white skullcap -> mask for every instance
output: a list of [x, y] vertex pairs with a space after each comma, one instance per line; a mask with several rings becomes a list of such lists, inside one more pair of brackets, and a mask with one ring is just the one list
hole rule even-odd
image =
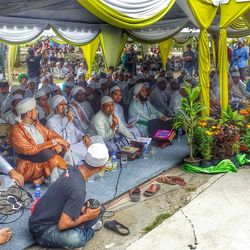
[[230, 70], [231, 71], [238, 70], [238, 66], [236, 65], [235, 65], [231, 67]]
[[179, 89], [185, 88], [186, 84], [185, 83], [181, 83], [179, 86]]
[[240, 75], [239, 71], [236, 71], [232, 73], [231, 76], [234, 77], [240, 77]]
[[51, 87], [48, 85], [41, 85], [43, 86], [39, 89], [45, 91], [46, 94], [50, 94], [51, 92]]
[[32, 78], [30, 79], [28, 79], [27, 83], [36, 83], [36, 79]]
[[157, 83], [162, 82], [162, 81], [166, 82], [166, 78], [164, 77], [158, 77], [157, 79]]
[[184, 78], [185, 81], [188, 81], [193, 79], [192, 76], [188, 75], [185, 75]]
[[73, 88], [71, 92], [71, 96], [74, 97], [79, 91], [83, 91], [85, 94], [85, 89], [84, 88], [80, 86], [77, 86]]
[[111, 93], [117, 90], [120, 90], [119, 86], [114, 86], [110, 89], [110, 93]]
[[142, 83], [135, 85], [133, 92], [134, 96], [137, 96], [140, 91], [144, 85], [145, 84]]
[[181, 73], [185, 73], [188, 74], [188, 72], [186, 68], [182, 68], [181, 71]]
[[25, 90], [25, 87], [23, 85], [19, 84], [15, 85], [12, 85], [11, 87], [11, 91], [10, 89], [11, 94], [12, 94], [18, 90]]
[[136, 81], [139, 81], [144, 79], [144, 76], [143, 75], [139, 75], [136, 77]]
[[36, 107], [36, 100], [33, 98], [26, 98], [22, 100], [17, 104], [17, 105], [15, 109], [19, 116], [20, 115], [24, 114], [30, 111]]
[[102, 97], [101, 101], [101, 105], [104, 105], [106, 103], [113, 102], [113, 99], [109, 96], [105, 96], [103, 97]]
[[105, 83], [107, 83], [107, 79], [101, 78], [99, 82], [100, 86], [101, 85]]
[[150, 88], [150, 86], [149, 82], [144, 82], [144, 86], [147, 88]]
[[16, 100], [22, 100], [23, 98], [24, 97], [20, 94], [16, 94], [12, 96], [11, 101], [12, 102]]
[[35, 99], [37, 99], [43, 96], [46, 96], [46, 92], [43, 90], [41, 89], [37, 91], [35, 95]]
[[58, 85], [54, 85], [51, 87], [53, 93], [55, 91], [61, 90], [60, 86]]
[[43, 76], [41, 79], [41, 83], [42, 82], [46, 80], [48, 80], [47, 76]]
[[89, 166], [94, 167], [99, 167], [104, 166], [107, 162], [109, 158], [108, 150], [106, 146], [104, 144], [100, 143], [95, 143], [88, 147], [87, 152], [85, 159], [85, 161]]
[[149, 74], [149, 76], [156, 76], [156, 72], [155, 71], [151, 71], [150, 69]]
[[63, 101], [65, 101], [67, 104], [67, 101], [65, 97], [61, 95], [55, 95], [51, 100], [51, 106], [53, 110], [55, 110], [58, 104], [62, 102]]
[[131, 78], [126, 82], [130, 85], [134, 85], [136, 82], [134, 78]]
[[61, 63], [60, 62], [56, 62], [56, 65], [60, 65]]
[[72, 81], [65, 81], [64, 84], [64, 86], [71, 87], [73, 88], [75, 85], [76, 84]]

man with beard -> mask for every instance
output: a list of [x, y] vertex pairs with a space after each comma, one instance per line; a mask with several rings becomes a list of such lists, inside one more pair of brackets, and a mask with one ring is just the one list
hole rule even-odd
[[165, 116], [160, 112], [155, 109], [148, 99], [147, 89], [145, 88], [144, 84], [137, 84], [134, 88], [134, 99], [131, 103], [129, 107], [129, 118], [138, 117], [137, 121], [135, 125], [139, 130], [141, 135], [144, 136], [150, 136], [152, 137], [154, 133], [157, 129], [171, 129], [171, 125], [170, 118], [169, 118]]
[[150, 101], [153, 106], [160, 112], [165, 115], [170, 115], [169, 104], [169, 99], [167, 89], [167, 81], [165, 77], [160, 77], [158, 78], [157, 79], [157, 85], [151, 93], [150, 96]]
[[48, 178], [49, 182], [54, 182], [66, 168], [66, 164], [62, 157], [58, 154], [69, 148], [69, 144], [63, 138], [53, 131], [45, 127], [37, 121], [38, 115], [38, 111], [36, 107], [36, 100], [33, 98], [26, 98], [19, 102], [16, 107], [16, 110], [19, 116], [19, 123], [13, 126], [11, 130], [10, 137], [11, 144], [18, 156], [17, 163], [17, 171], [24, 176], [25, 182], [33, 182], [33, 184], [40, 184], [44, 181], [43, 177]]
[[111, 88], [110, 91], [111, 98], [113, 99], [114, 103], [114, 110], [120, 120], [124, 125], [124, 126], [128, 128], [128, 130], [132, 133], [135, 138], [136, 139], [140, 137], [140, 133], [138, 129], [135, 127], [134, 127], [132, 123], [128, 124], [126, 122], [124, 114], [123, 108], [119, 103], [121, 102], [122, 96], [120, 88], [117, 86], [115, 86]]
[[71, 92], [72, 99], [70, 104], [68, 107], [69, 111], [73, 112], [74, 117], [73, 122], [74, 124], [81, 132], [86, 133], [88, 128], [90, 124], [91, 119], [94, 115], [94, 112], [88, 101], [86, 99], [85, 89], [83, 87], [77, 86], [76, 85]]
[[114, 103], [112, 98], [108, 96], [104, 96], [101, 100], [101, 109], [91, 120], [90, 126], [87, 132], [91, 135], [100, 135], [103, 139], [110, 152], [116, 151], [122, 148], [123, 146], [128, 145], [128, 141], [135, 140], [133, 136], [120, 120], [117, 116], [114, 111]]

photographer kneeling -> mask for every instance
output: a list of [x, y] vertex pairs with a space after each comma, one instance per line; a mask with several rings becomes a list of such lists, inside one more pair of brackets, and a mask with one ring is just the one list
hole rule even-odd
[[86, 157], [84, 163], [78, 167], [71, 167], [52, 184], [47, 191], [38, 202], [34, 212], [29, 219], [29, 228], [36, 242], [40, 245], [46, 247], [69, 248], [79, 248], [84, 246], [94, 235], [94, 230], [99, 223], [100, 215], [100, 207], [95, 208], [85, 201], [86, 189], [85, 182], [93, 175], [104, 169], [105, 165], [109, 158], [108, 151], [105, 145], [100, 143], [95, 143], [88, 148]]

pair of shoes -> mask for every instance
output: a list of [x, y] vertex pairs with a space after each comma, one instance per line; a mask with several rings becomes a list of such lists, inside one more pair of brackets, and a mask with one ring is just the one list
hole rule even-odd
[[107, 221], [104, 223], [104, 227], [119, 234], [123, 236], [125, 236], [129, 235], [130, 231], [126, 226], [115, 220], [111, 220], [113, 221]]
[[160, 189], [161, 188], [159, 184], [151, 184], [144, 192], [143, 194], [145, 195], [143, 196], [150, 197], [156, 194], [156, 191], [157, 193]]
[[175, 185], [177, 184], [181, 186], [187, 185], [186, 184], [185, 180], [181, 177], [175, 176], [162, 176], [156, 179], [157, 182], [171, 185]]

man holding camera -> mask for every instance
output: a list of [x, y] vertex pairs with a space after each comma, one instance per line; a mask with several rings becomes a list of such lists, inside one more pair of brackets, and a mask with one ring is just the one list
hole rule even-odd
[[108, 159], [109, 158], [108, 151], [105, 145], [100, 143], [94, 143], [88, 149], [84, 163], [78, 167], [72, 167], [65, 171], [65, 175], [61, 175], [57, 181], [53, 183], [39, 201], [34, 212], [29, 219], [29, 228], [36, 242], [43, 247], [71, 248], [70, 249], [83, 247], [94, 235], [94, 229], [97, 229], [96, 226], [99, 222], [101, 207], [91, 202], [85, 202], [86, 189], [85, 182], [93, 175], [103, 170]]

